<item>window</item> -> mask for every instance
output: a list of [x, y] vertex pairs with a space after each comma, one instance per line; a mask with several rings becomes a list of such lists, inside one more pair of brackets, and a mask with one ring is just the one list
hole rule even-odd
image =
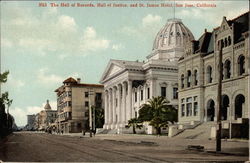
[[89, 93], [87, 92], [85, 92], [85, 98], [88, 98], [89, 97]]
[[213, 67], [209, 66], [207, 68], [207, 81], [208, 83], [212, 83], [212, 79], [213, 81], [212, 76], [212, 68]]
[[238, 75], [241, 75], [245, 73], [245, 58], [242, 54], [240, 57], [239, 55], [238, 62]]
[[71, 105], [71, 101], [68, 101], [67, 104], [68, 107], [71, 107], [72, 103]]
[[182, 117], [185, 116], [185, 104], [182, 104], [181, 107], [181, 115]]
[[150, 88], [148, 86], [147, 91], [147, 97], [149, 100], [150, 96]]
[[187, 116], [191, 116], [192, 114], [192, 98], [190, 97], [186, 99], [187, 105], [186, 103], [186, 108]]
[[68, 97], [71, 97], [72, 94], [71, 91], [68, 91], [67, 94]]
[[194, 116], [197, 116], [198, 114], [198, 102], [194, 102]]
[[135, 102], [137, 102], [137, 92], [135, 92]]
[[194, 85], [198, 85], [198, 75], [197, 70], [194, 70]]
[[86, 111], [85, 113], [85, 117], [89, 117], [89, 111]]
[[184, 88], [184, 74], [182, 74], [181, 77], [181, 88]]
[[187, 103], [186, 107], [187, 105], [187, 116], [191, 116], [192, 114], [192, 103]]
[[162, 97], [166, 97], [166, 87], [161, 87], [161, 95]]
[[191, 85], [191, 72], [192, 71], [188, 70], [187, 75], [187, 87], [190, 87]]
[[135, 118], [137, 118], [137, 111], [135, 111]]
[[229, 79], [231, 76], [231, 64], [230, 60], [226, 60], [224, 66], [225, 75], [225, 79]]
[[231, 37], [229, 35], [228, 40], [228, 45], [231, 45]]
[[126, 95], [128, 95], [128, 85], [126, 85]]
[[225, 41], [221, 40], [221, 45], [223, 49], [224, 47], [224, 42]]
[[141, 90], [141, 100], [143, 100], [143, 90]]
[[85, 107], [89, 107], [89, 102], [87, 101], [85, 101]]
[[115, 101], [115, 105], [117, 108], [118, 104], [118, 99], [116, 97]]
[[178, 88], [173, 88], [173, 99], [178, 99]]

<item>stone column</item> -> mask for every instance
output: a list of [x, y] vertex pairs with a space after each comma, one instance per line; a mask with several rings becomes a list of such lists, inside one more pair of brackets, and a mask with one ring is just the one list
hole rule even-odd
[[131, 109], [131, 111], [130, 109], [131, 113], [131, 118], [134, 118], [134, 115], [133, 110], [135, 109], [133, 109], [135, 105], [135, 92], [132, 88], [132, 92], [131, 90], [132, 94], [131, 92], [132, 96], [131, 106], [132, 104]]
[[158, 96], [157, 95], [157, 90], [156, 86], [155, 81], [156, 80], [152, 79], [150, 81], [150, 98]]
[[117, 124], [120, 124], [121, 122], [121, 95], [120, 97], [121, 93], [121, 89], [119, 84], [117, 87], [117, 118], [118, 116], [117, 120]]
[[132, 108], [133, 110], [132, 103], [132, 81], [129, 80], [128, 83], [128, 98], [126, 99], [128, 99], [127, 103], [126, 107], [127, 105], [127, 120], [130, 120], [132, 117]]
[[126, 125], [125, 124], [127, 120], [126, 119], [126, 83], [122, 83], [122, 100], [121, 98], [122, 102], [122, 108], [121, 106], [122, 110], [122, 115], [121, 113], [122, 117], [122, 125]]
[[114, 129], [117, 123], [116, 120], [116, 91], [114, 86], [112, 89], [113, 90], [112, 99], [112, 107], [113, 105], [112, 110], [113, 114], [112, 115], [113, 123], [113, 127]]
[[109, 120], [109, 126], [111, 127], [112, 122], [113, 124], [112, 115], [112, 89], [110, 89], [109, 92], [109, 116], [108, 114]]
[[108, 124], [108, 92], [109, 91], [105, 90], [105, 97], [104, 95], [105, 101], [105, 114], [104, 112], [105, 116], [105, 121], [104, 128], [107, 129], [109, 128], [107, 128]]

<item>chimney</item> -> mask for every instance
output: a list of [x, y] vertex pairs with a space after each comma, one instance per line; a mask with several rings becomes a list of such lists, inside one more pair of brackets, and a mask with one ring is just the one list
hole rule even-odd
[[206, 27], [204, 32], [207, 33], [207, 30]]
[[77, 84], [80, 84], [81, 80], [81, 78], [77, 78]]

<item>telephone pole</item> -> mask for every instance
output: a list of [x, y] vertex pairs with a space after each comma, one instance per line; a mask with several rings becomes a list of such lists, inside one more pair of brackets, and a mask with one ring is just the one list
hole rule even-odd
[[89, 123], [90, 133], [90, 137], [92, 137], [92, 128], [93, 130], [92, 124], [93, 120], [92, 119], [92, 111], [91, 100], [90, 96], [93, 95], [93, 91], [89, 89], [88, 95], [89, 99]]
[[217, 101], [217, 118], [216, 135], [216, 152], [221, 151], [221, 127], [222, 129], [221, 122], [221, 105], [222, 107], [221, 103], [222, 89], [222, 72], [223, 74], [222, 65], [222, 42], [220, 42], [219, 45], [219, 53], [218, 70], [218, 84]]

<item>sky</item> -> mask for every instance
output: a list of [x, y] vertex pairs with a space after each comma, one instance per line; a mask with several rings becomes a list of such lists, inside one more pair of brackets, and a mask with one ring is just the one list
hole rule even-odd
[[[39, 1], [1, 1], [1, 72], [9, 70], [8, 82], [2, 85], [2, 92], [8, 91], [9, 95], [13, 102], [10, 108], [10, 113], [14, 116], [17, 125], [22, 126], [27, 124], [27, 114], [35, 114], [42, 110], [48, 98], [53, 109], [56, 110], [56, 93], [53, 91], [60, 86], [65, 79], [69, 77], [80, 78], [83, 83], [99, 83], [101, 77], [110, 59], [135, 60], [143, 61], [151, 53], [153, 42], [157, 33], [167, 22], [167, 20], [174, 17], [174, 9], [170, 7], [124, 7], [126, 8], [118, 7], [96, 7], [92, 8], [82, 7], [49, 7], [50, 2], [46, 2], [48, 7], [39, 7]], [[217, 7], [179, 7], [175, 9], [175, 17], [182, 19], [183, 23], [190, 29], [196, 40], [201, 36], [205, 28], [210, 32], [221, 24], [223, 15], [230, 19], [232, 19], [250, 10], [248, 0], [242, 0], [240, 1], [178, 1], [177, 3], [181, 4], [214, 3]], [[157, 4], [165, 1], [112, 1], [112, 3], [132, 4], [130, 3]], [[92, 1], [76, 1], [82, 3], [89, 3]], [[174, 3], [169, 0], [164, 3]], [[69, 1], [70, 4], [75, 3], [75, 1]], [[100, 2], [96, 1], [91, 2], [95, 4]], [[108, 1], [100, 1], [103, 3], [108, 3]], [[60, 4], [59, 0], [55, 2]]]

